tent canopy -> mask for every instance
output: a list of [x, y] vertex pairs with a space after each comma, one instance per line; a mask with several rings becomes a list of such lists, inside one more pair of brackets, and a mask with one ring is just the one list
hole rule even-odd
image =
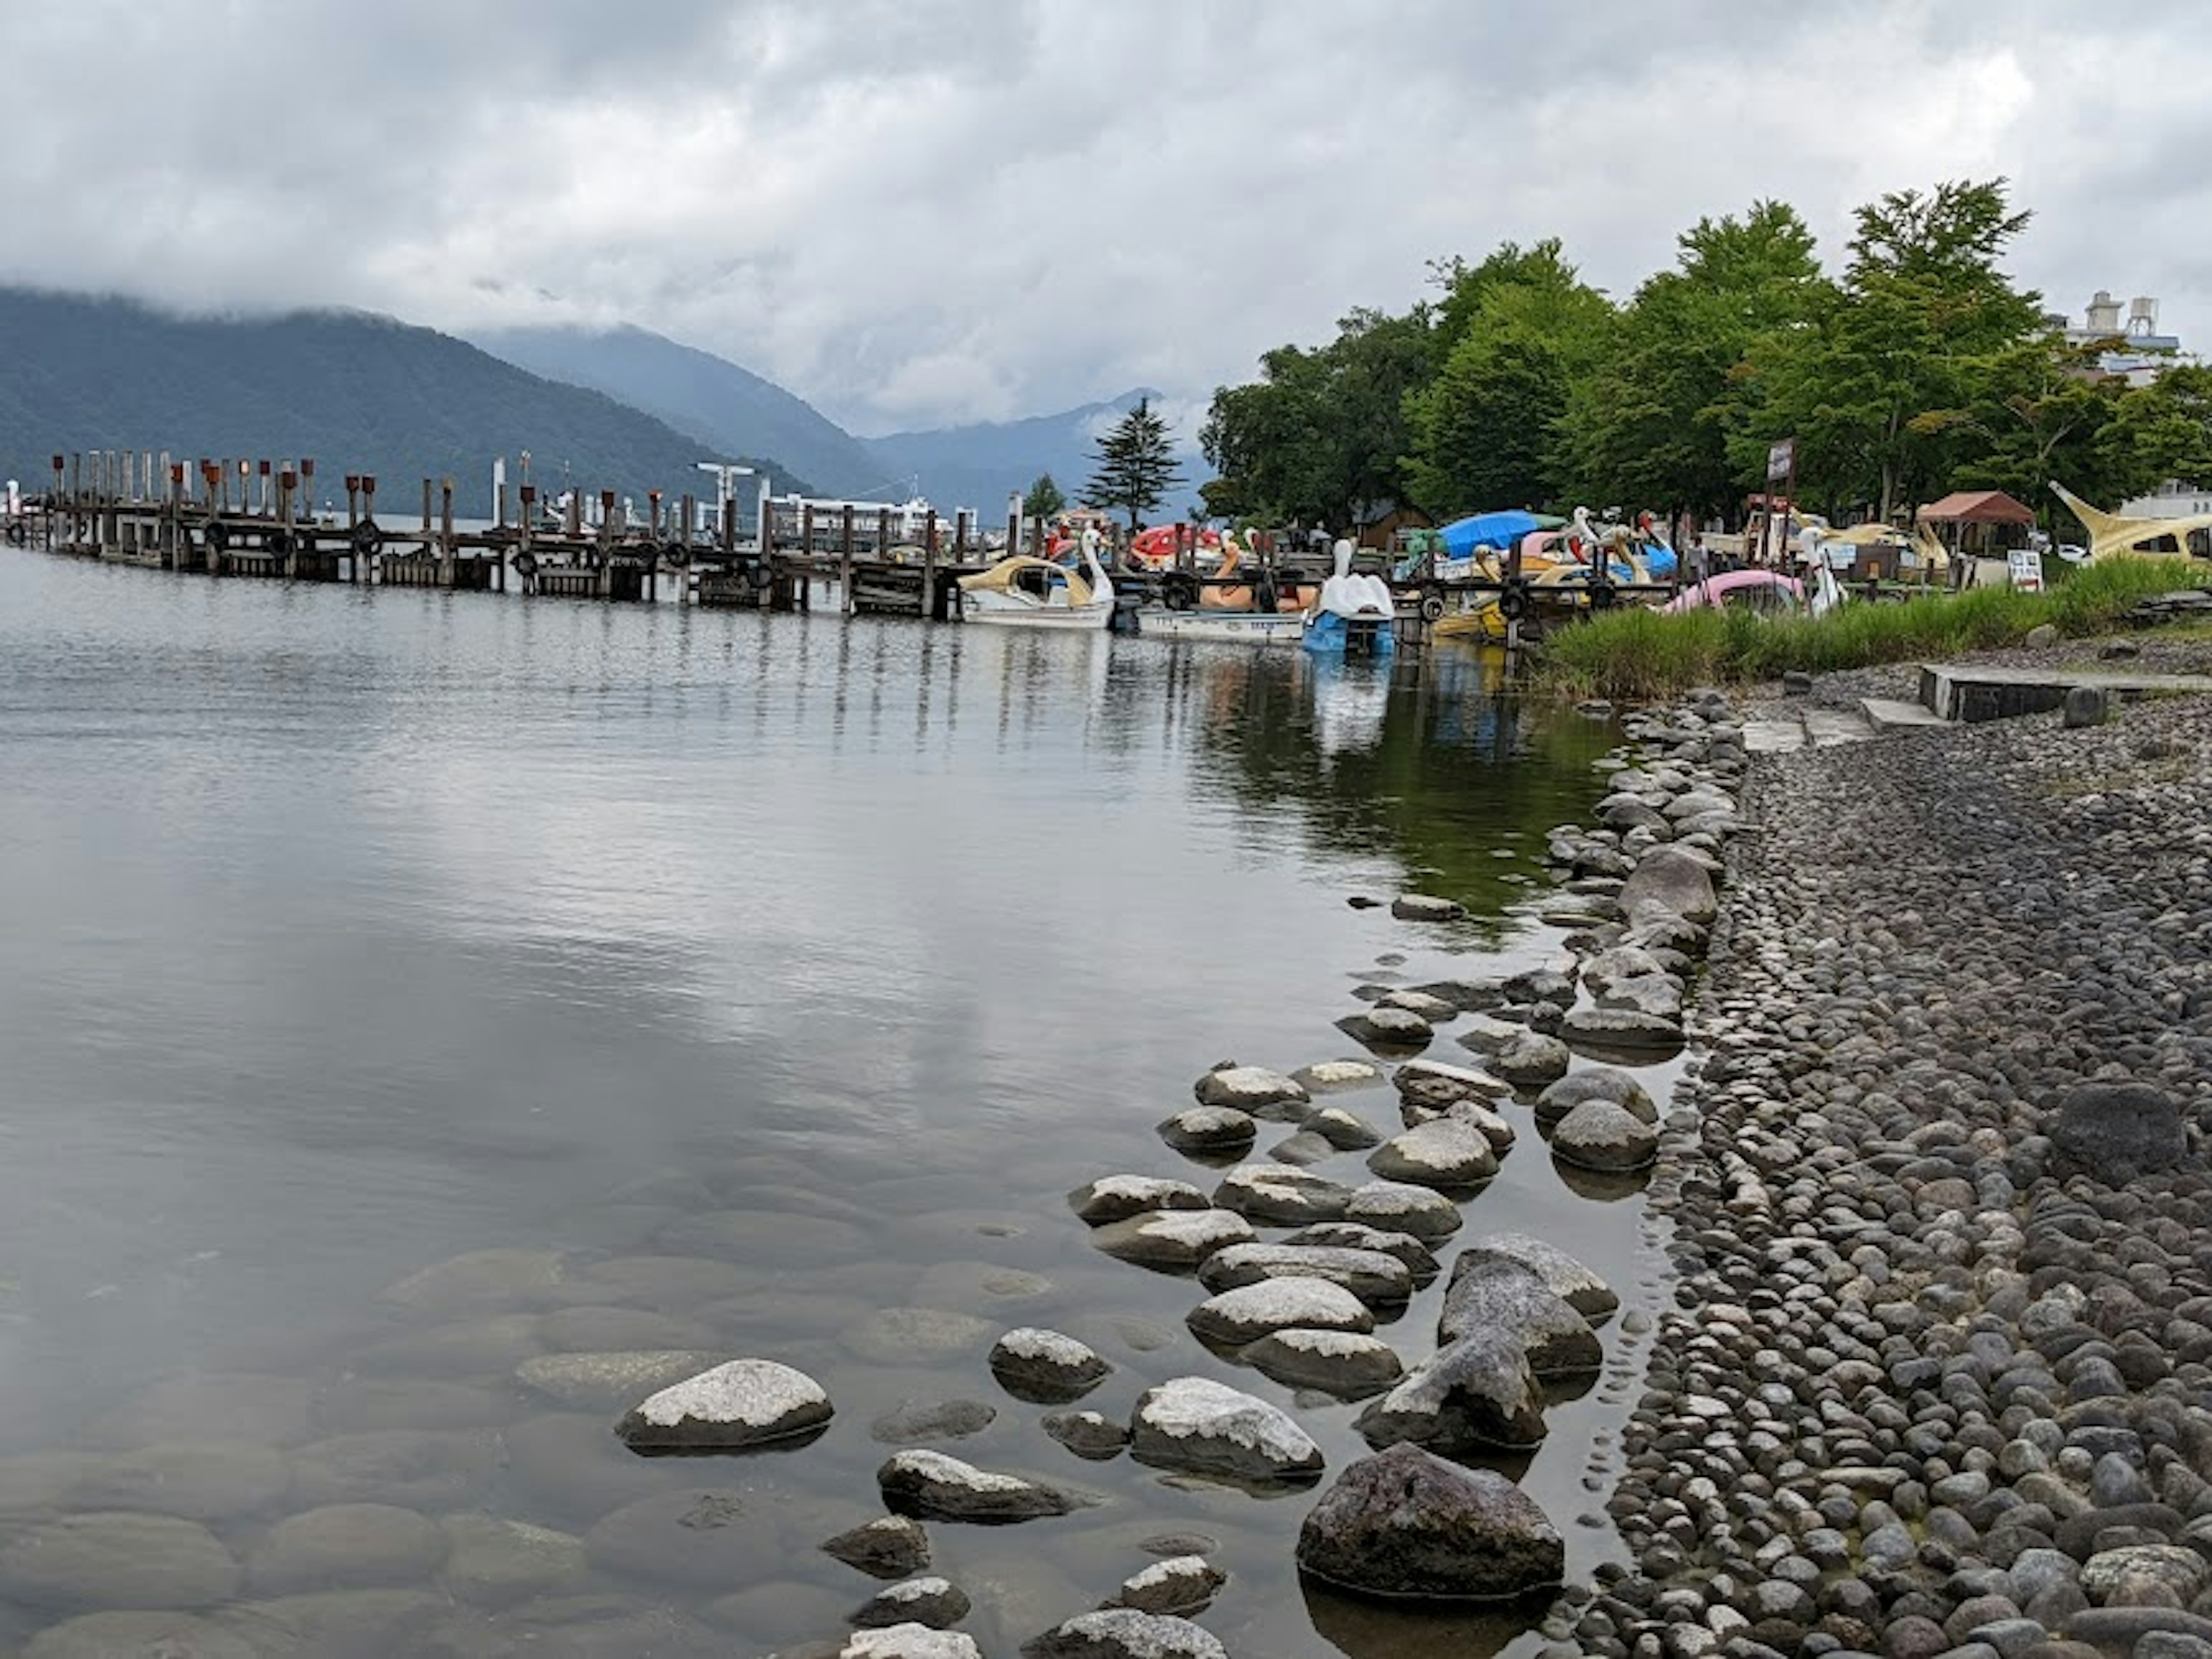
[[1504, 550], [1534, 531], [1556, 527], [1566, 522], [1562, 519], [1517, 510], [1504, 510], [1476, 514], [1444, 526], [1437, 533], [1449, 556], [1462, 559], [1484, 548]]
[[2008, 525], [2027, 526], [2035, 523], [2034, 511], [2000, 490], [1970, 492], [1955, 492], [1920, 508], [1917, 515], [1922, 521], [1934, 523]]

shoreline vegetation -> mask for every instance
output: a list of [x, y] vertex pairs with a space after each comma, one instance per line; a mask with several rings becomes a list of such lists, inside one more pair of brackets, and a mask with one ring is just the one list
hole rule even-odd
[[2138, 602], [2180, 589], [2212, 587], [2212, 568], [2173, 557], [2106, 560], [2068, 571], [2041, 594], [1999, 587], [1927, 595], [1895, 604], [1853, 604], [1820, 617], [1771, 616], [1726, 608], [1671, 614], [1626, 606], [1558, 630], [1544, 642], [1534, 674], [1536, 689], [1565, 699], [1601, 698], [1623, 702], [1660, 702], [1700, 685], [1770, 682], [1791, 671], [1817, 673], [1942, 657], [2022, 643], [2032, 629], [2047, 624], [2070, 639], [2098, 635], [2121, 628]]

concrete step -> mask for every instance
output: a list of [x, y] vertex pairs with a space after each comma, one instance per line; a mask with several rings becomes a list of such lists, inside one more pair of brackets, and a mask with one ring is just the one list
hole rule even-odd
[[1876, 735], [1876, 729], [1863, 712], [1854, 709], [1809, 708], [1803, 711], [1802, 718], [1808, 738], [1815, 748], [1824, 748], [1869, 739]]
[[1868, 721], [1879, 731], [1893, 727], [1941, 726], [1950, 723], [1920, 703], [1899, 700], [1868, 697], [1860, 699], [1860, 708]]

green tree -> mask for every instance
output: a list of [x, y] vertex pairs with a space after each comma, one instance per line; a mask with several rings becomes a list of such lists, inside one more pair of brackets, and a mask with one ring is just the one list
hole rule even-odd
[[1042, 520], [1052, 519], [1063, 511], [1067, 504], [1065, 495], [1048, 471], [1039, 476], [1024, 496], [1022, 508], [1024, 516], [1031, 520]]
[[1452, 289], [1441, 307], [1440, 339], [1456, 335], [1432, 380], [1407, 397], [1406, 412], [1411, 444], [1405, 474], [1413, 501], [1440, 519], [1480, 508], [1548, 504], [1564, 493], [1569, 464], [1561, 437], [1561, 418], [1576, 383], [1592, 372], [1605, 353], [1617, 319], [1608, 299], [1581, 281], [1553, 239], [1525, 252], [1509, 243], [1477, 267], [1455, 264], [1436, 270]]
[[2051, 524], [2059, 511], [2047, 485], [2057, 481], [2094, 501], [2116, 501], [2148, 488], [2167, 475], [2158, 469], [2178, 447], [2153, 435], [2165, 407], [2172, 408], [2183, 388], [2164, 398], [2150, 396], [2155, 388], [2130, 389], [2123, 378], [2104, 373], [2100, 360], [2118, 340], [2070, 343], [2057, 331], [2021, 338], [1972, 367], [1974, 396], [1948, 423], [1948, 434], [1966, 448], [1945, 483], [1949, 489], [2001, 489], [2033, 507]]
[[1755, 341], [1802, 320], [1826, 293], [1812, 234], [1792, 206], [1760, 200], [1741, 218], [1702, 219], [1678, 239], [1678, 266], [1646, 280], [1626, 311], [1612, 349], [1591, 374], [1571, 386], [1561, 431], [1573, 490], [1581, 499], [1707, 514], [1732, 509], [1742, 490], [1728, 453], [1728, 439], [1747, 419], [1741, 365]]
[[1961, 417], [1976, 396], [1978, 366], [2042, 329], [2039, 295], [2016, 289], [1998, 264], [2030, 216], [2010, 207], [2006, 180], [1943, 183], [1930, 192], [1896, 191], [1858, 210], [1849, 264], [1838, 290], [1801, 323], [1772, 331], [1749, 355], [1747, 368], [1753, 404], [1729, 443], [1730, 459], [1747, 483], [1762, 475], [1766, 445], [1777, 437], [1796, 436], [1800, 477], [1809, 497], [1832, 506], [1871, 501], [1884, 519], [1902, 501], [1923, 499], [1984, 441]]
[[1103, 510], [1127, 510], [1132, 535], [1141, 527], [1143, 515], [1159, 505], [1168, 492], [1186, 482], [1176, 463], [1165, 422], [1152, 410], [1146, 398], [1100, 440], [1093, 456], [1097, 466], [1082, 496], [1083, 505]]
[[[2212, 483], [2212, 367], [2183, 363], [2169, 368], [2151, 385], [2126, 391], [2117, 400], [2111, 420], [2100, 433], [2097, 443], [2106, 507], [2172, 479], [2202, 486]], [[2095, 495], [2067, 479], [2069, 486], [2094, 502]]]

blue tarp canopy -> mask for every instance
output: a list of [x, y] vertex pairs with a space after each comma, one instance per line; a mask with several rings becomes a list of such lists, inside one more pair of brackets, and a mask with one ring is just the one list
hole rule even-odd
[[1535, 531], [1557, 527], [1563, 520], [1521, 510], [1504, 510], [1476, 514], [1444, 526], [1437, 533], [1449, 557], [1465, 558], [1484, 549], [1505, 550]]

